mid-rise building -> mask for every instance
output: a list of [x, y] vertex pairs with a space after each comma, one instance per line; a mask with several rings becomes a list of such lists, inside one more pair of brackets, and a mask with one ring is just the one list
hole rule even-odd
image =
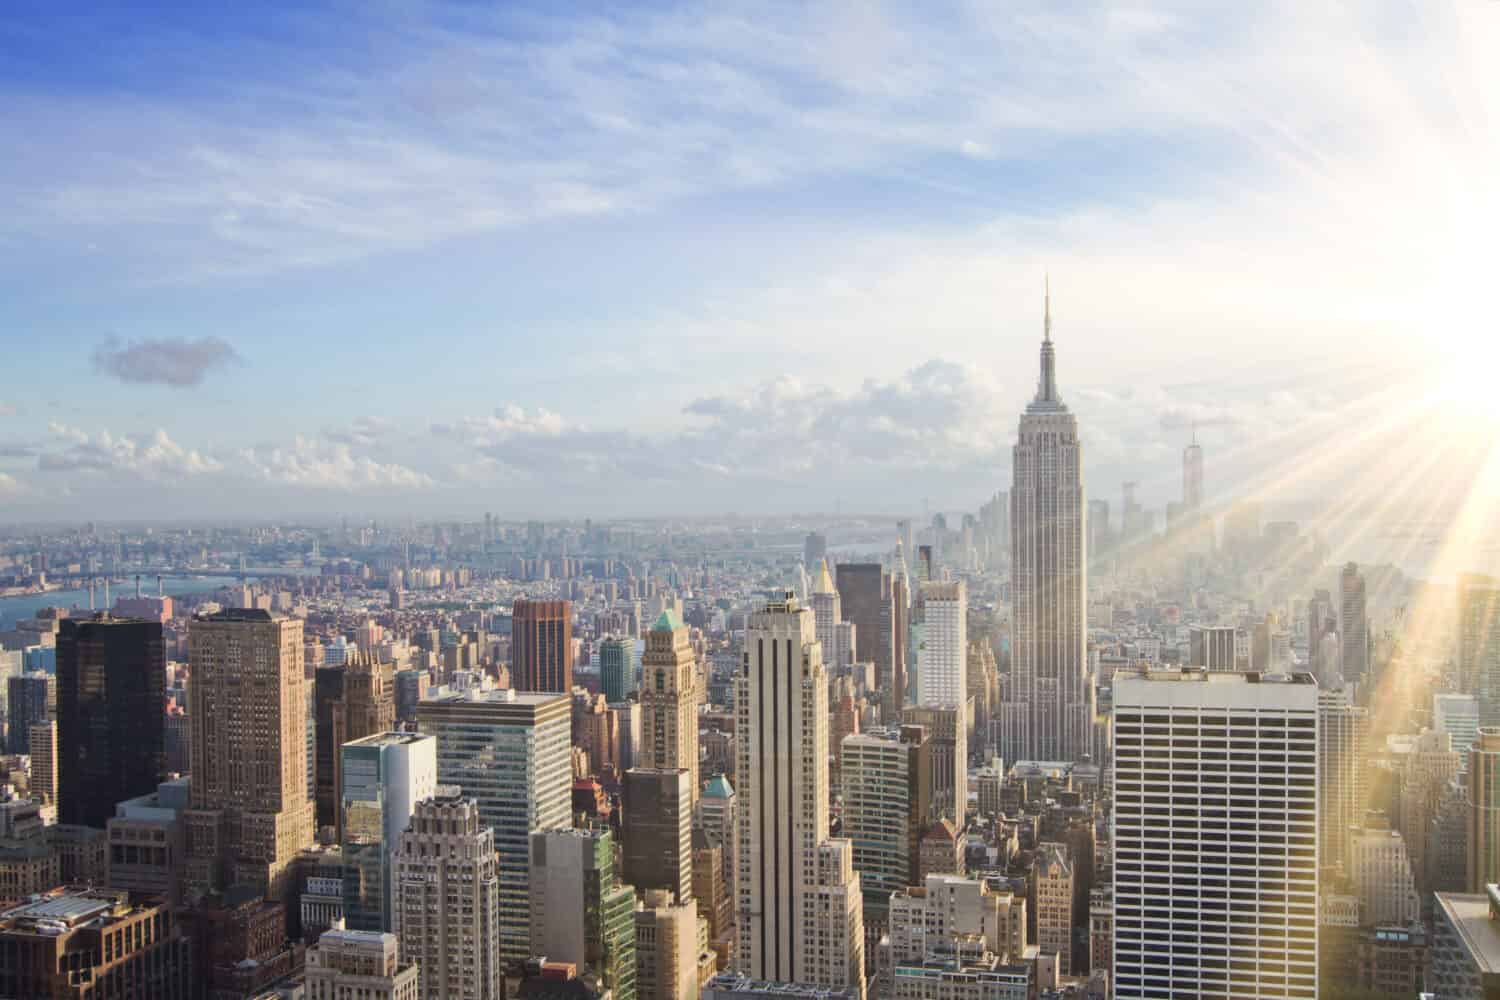
[[637, 766], [655, 769], [686, 769], [690, 774], [690, 794], [695, 800], [698, 793], [698, 727], [697, 720], [699, 696], [695, 659], [688, 630], [673, 609], [663, 611], [645, 638], [645, 651], [642, 658], [642, 689], [640, 694], [642, 737], [637, 757]]
[[349, 930], [388, 931], [394, 927], [392, 856], [413, 815], [417, 803], [434, 795], [437, 788], [437, 743], [435, 737], [408, 733], [379, 733], [345, 743], [340, 749], [340, 775], [341, 803], [338, 827], [342, 832], [340, 843], [344, 864], [343, 914]]
[[1233, 626], [1213, 626], [1195, 625], [1189, 627], [1189, 650], [1188, 665], [1215, 671], [1231, 671], [1238, 668], [1236, 649], [1237, 629]]
[[44, 721], [33, 724], [30, 728], [29, 737], [30, 772], [28, 790], [31, 797], [44, 804], [56, 805], [58, 798], [58, 731], [56, 721]]
[[[1310, 674], [1210, 673], [1191, 669], [1118, 673], [1114, 679], [1115, 747], [1114, 942], [1115, 994], [1120, 1000], [1177, 995], [1261, 998], [1316, 995], [1318, 943], [1318, 686]], [[1240, 930], [1249, 921], [1258, 929], [1253, 936]]]
[[701, 1000], [854, 1000], [862, 995], [853, 988], [816, 987], [795, 983], [780, 983], [755, 980], [738, 972], [725, 972], [717, 975], [702, 986]]
[[1348, 871], [1360, 900], [1361, 924], [1373, 926], [1407, 926], [1421, 919], [1421, 907], [1405, 843], [1401, 834], [1391, 829], [1383, 813], [1369, 813], [1363, 826], [1348, 831]]
[[398, 941], [393, 933], [351, 930], [336, 927], [324, 933], [306, 955], [305, 979], [307, 1000], [419, 1000], [423, 995], [419, 990], [419, 971], [413, 963], [401, 959]]
[[862, 996], [865, 976], [860, 886], [848, 840], [828, 840], [828, 684], [811, 614], [790, 595], [751, 615], [746, 632], [742, 669], [736, 678], [735, 703], [740, 802], [737, 844], [736, 968], [760, 979], [857, 988]]
[[[303, 627], [301, 619], [275, 617], [265, 610], [231, 609], [193, 618], [189, 628], [190, 661], [194, 670], [190, 687], [191, 751], [191, 807], [184, 816], [187, 836], [186, 888], [192, 893], [238, 884], [252, 885], [278, 900], [293, 888], [287, 871], [300, 850], [313, 842], [314, 802], [308, 794]], [[158, 720], [161, 714], [159, 701], [151, 712]]]
[[1487, 1000], [1500, 995], [1500, 886], [1489, 884], [1482, 893], [1435, 893], [1433, 931], [1426, 987], [1432, 997], [1442, 1000]]
[[572, 689], [572, 603], [566, 600], [535, 600], [519, 599], [514, 602], [512, 612], [512, 655], [511, 680], [518, 692], [547, 692], [568, 694]]
[[563, 828], [571, 822], [571, 700], [568, 695], [472, 689], [461, 692], [439, 687], [418, 707], [419, 730], [438, 739], [438, 780], [445, 785], [455, 785], [477, 801], [483, 823], [492, 829], [500, 864], [501, 905], [500, 921], [502, 960], [520, 962], [531, 956], [529, 937], [529, 837], [532, 830]]
[[401, 835], [392, 861], [394, 890], [393, 923], [404, 961], [415, 963], [419, 971], [420, 996], [456, 1000], [499, 1000], [505, 994], [500, 949], [500, 872], [492, 829], [484, 825], [477, 801], [454, 786], [439, 786], [433, 798], [417, 803], [408, 829]]
[[1450, 736], [1452, 749], [1459, 754], [1463, 768], [1467, 766], [1468, 753], [1476, 738], [1479, 725], [1479, 700], [1473, 695], [1450, 693], [1438, 693], [1433, 696], [1433, 729], [1445, 732]]
[[1038, 947], [1043, 954], [1056, 954], [1059, 974], [1072, 975], [1073, 927], [1073, 906], [1075, 870], [1067, 845], [1058, 843], [1042, 843], [1034, 865], [1033, 877]]
[[612, 835], [605, 831], [566, 828], [531, 833], [531, 939], [534, 952], [552, 962], [568, 962], [591, 971], [600, 978], [601, 987], [611, 990], [616, 1000], [635, 1000], [637, 979], [635, 905], [635, 892], [616, 877]]
[[897, 730], [882, 730], [845, 737], [843, 744], [845, 787], [842, 831], [853, 845], [855, 869], [859, 871], [864, 899], [864, 924], [882, 926], [891, 893], [918, 882], [920, 849], [923, 833], [935, 817], [932, 787], [931, 743], [921, 726], [904, 726]]
[[686, 769], [633, 768], [625, 774], [623, 801], [623, 880], [638, 890], [658, 889], [668, 891], [678, 903], [692, 899], [692, 851], [691, 842], [693, 813], [692, 776]]
[[932, 790], [935, 812], [953, 820], [955, 828], [962, 830], [966, 824], [968, 792], [968, 755], [967, 722], [972, 702], [966, 699], [959, 704], [950, 706], [908, 706], [901, 714], [902, 725], [922, 727], [931, 743]]
[[997, 892], [981, 881], [951, 876], [929, 876], [922, 885], [895, 892], [890, 899], [890, 926], [878, 945], [879, 996], [918, 1000], [940, 1000], [945, 997], [957, 998], [1023, 1000], [1034, 993], [1034, 981], [1027, 961], [1026, 902], [1009, 893]]
[[645, 905], [634, 911], [635, 955], [637, 966], [637, 994], [640, 1000], [695, 1000], [699, 995], [698, 956], [698, 912], [693, 902], [674, 903], [670, 894], [653, 889], [645, 894]]
[[695, 807], [695, 824], [722, 847], [726, 890], [729, 895], [732, 911], [736, 904], [737, 850], [738, 822], [737, 814], [738, 800], [734, 789], [724, 774], [717, 774], [709, 779]]
[[163, 699], [166, 661], [162, 622], [117, 618], [101, 614], [85, 619], [63, 618], [57, 636], [57, 793], [59, 822], [103, 828], [120, 800], [150, 793], [166, 775]]
[[163, 901], [113, 889], [58, 890], [0, 914], [0, 996], [57, 1000], [102, 1000], [106, 998], [149, 997], [153, 1000], [186, 1000], [197, 995], [193, 974], [191, 943], [176, 928], [171, 908]]
[[111, 887], [163, 898], [175, 906], [182, 901], [182, 873], [185, 849], [184, 815], [190, 804], [189, 778], [178, 778], [161, 783], [153, 794], [129, 799], [117, 804], [115, 814], [107, 823], [108, 858], [108, 883]]
[[5, 752], [12, 754], [25, 754], [29, 752], [29, 737], [32, 726], [48, 722], [51, 718], [51, 706], [55, 700], [55, 677], [42, 671], [31, 671], [5, 678], [7, 691], [6, 706], [7, 719]]

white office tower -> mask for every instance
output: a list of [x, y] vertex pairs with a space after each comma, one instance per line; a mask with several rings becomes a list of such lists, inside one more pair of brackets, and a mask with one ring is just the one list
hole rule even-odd
[[893, 891], [889, 904], [889, 929], [879, 943], [878, 972], [880, 997], [919, 1000], [1024, 1000], [1031, 995], [1031, 964], [1024, 959], [1027, 948], [1026, 900], [1007, 892], [996, 892], [983, 882], [950, 875], [929, 875], [922, 886]]
[[1365, 825], [1348, 831], [1348, 869], [1360, 900], [1360, 923], [1366, 926], [1406, 926], [1420, 920], [1421, 908], [1410, 860], [1402, 834], [1391, 829], [1383, 813], [1370, 813], [1365, 820]]
[[852, 632], [846, 629], [841, 632], [838, 626], [843, 619], [841, 598], [835, 586], [825, 559], [813, 569], [814, 581], [808, 603], [813, 611], [816, 636], [822, 648], [822, 657], [826, 669], [834, 670], [853, 661], [853, 645], [844, 648], [843, 641], [852, 638]]
[[393, 873], [390, 865], [401, 836], [409, 825], [417, 803], [434, 795], [437, 788], [437, 741], [432, 737], [409, 733], [394, 732], [375, 734], [342, 745], [341, 848], [344, 864], [344, 919], [349, 930], [388, 931], [393, 929]]
[[1000, 677], [1001, 756], [1006, 760], [1076, 761], [1097, 753], [1093, 680], [1086, 648], [1086, 584], [1085, 505], [1081, 447], [1076, 419], [1058, 395], [1048, 299], [1045, 315], [1040, 374], [1036, 396], [1020, 417], [1017, 442], [1013, 450], [1013, 488], [1011, 494], [1013, 653], [1011, 669]]
[[922, 638], [917, 650], [918, 678], [917, 705], [922, 706], [956, 706], [964, 704], [967, 694], [965, 669], [968, 649], [966, 621], [967, 613], [967, 596], [964, 581], [952, 582], [927, 582], [920, 585], [920, 599], [923, 610]]
[[852, 848], [847, 840], [829, 840], [828, 762], [829, 746], [828, 683], [811, 613], [789, 594], [750, 616], [735, 691], [738, 790], [736, 907], [738, 942], [734, 958], [736, 970], [758, 980], [864, 990], [863, 929], [859, 878], [852, 865]]
[[1318, 689], [1311, 675], [1138, 670], [1116, 674], [1113, 688], [1115, 719], [1114, 984], [1118, 1000], [1170, 997], [1242, 999], [1317, 997], [1318, 915]]
[[1320, 690], [1318, 696], [1320, 735], [1318, 758], [1318, 788], [1320, 827], [1320, 863], [1326, 867], [1345, 862], [1348, 832], [1362, 822], [1367, 804], [1365, 775], [1368, 749], [1369, 722], [1367, 709], [1351, 704], [1348, 690]]
[[418, 963], [422, 996], [452, 1000], [501, 1000], [504, 982], [500, 959], [500, 889], [499, 866], [492, 829], [482, 824], [478, 803], [455, 786], [439, 786], [436, 796], [417, 805], [409, 828], [400, 838], [392, 864], [394, 876], [394, 926], [404, 960]]

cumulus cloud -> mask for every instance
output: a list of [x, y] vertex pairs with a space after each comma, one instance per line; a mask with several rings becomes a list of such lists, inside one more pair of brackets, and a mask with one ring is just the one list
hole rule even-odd
[[0, 496], [11, 495], [11, 496], [18, 495], [26, 491], [24, 485], [14, 477], [6, 473], [0, 472]]
[[105, 429], [92, 435], [81, 429], [53, 422], [48, 429], [64, 447], [60, 450], [42, 452], [38, 458], [38, 469], [49, 472], [70, 472], [119, 473], [151, 480], [169, 480], [223, 471], [223, 464], [214, 458], [174, 442], [163, 428], [145, 435], [116, 435]]
[[324, 429], [323, 436], [331, 442], [351, 446], [368, 447], [381, 441], [395, 432], [397, 426], [390, 420], [381, 416], [366, 415], [356, 418], [348, 427], [337, 427]]
[[8, 417], [18, 415], [19, 409], [16, 405], [8, 403], [4, 401], [0, 401], [0, 417]]
[[265, 446], [240, 450], [237, 456], [243, 470], [257, 480], [282, 486], [323, 490], [406, 490], [428, 488], [436, 485], [431, 477], [400, 464], [381, 462], [366, 456], [355, 455], [347, 444], [317, 441], [298, 435], [290, 447]]
[[124, 342], [113, 338], [98, 346], [93, 353], [92, 361], [96, 371], [132, 384], [160, 384], [181, 388], [199, 385], [210, 372], [238, 363], [242, 359], [230, 344], [218, 337], [188, 338], [168, 337], [143, 339]]

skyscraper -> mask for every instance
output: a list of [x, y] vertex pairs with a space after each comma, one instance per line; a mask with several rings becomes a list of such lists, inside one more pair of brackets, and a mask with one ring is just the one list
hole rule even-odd
[[1345, 565], [1340, 576], [1340, 604], [1339, 625], [1343, 680], [1347, 683], [1363, 681], [1368, 668], [1368, 628], [1365, 581], [1356, 564], [1351, 562]]
[[1468, 792], [1470, 821], [1468, 835], [1469, 859], [1467, 870], [1469, 892], [1484, 892], [1489, 884], [1500, 883], [1500, 728], [1481, 727], [1470, 750], [1466, 777]]
[[418, 707], [419, 731], [438, 737], [438, 781], [460, 787], [463, 793], [477, 800], [483, 823], [492, 828], [500, 865], [500, 921], [502, 960], [519, 962], [529, 957], [529, 832], [568, 826], [571, 820], [571, 697], [562, 694], [520, 693], [511, 690], [455, 691], [443, 688], [433, 692]]
[[409, 960], [401, 962], [399, 941], [394, 934], [375, 931], [363, 931], [336, 927], [321, 935], [315, 945], [306, 954], [306, 987], [308, 996], [333, 1000], [415, 1000], [424, 995], [419, 990], [419, 969]]
[[418, 963], [422, 997], [456, 1000], [501, 1000], [504, 982], [500, 959], [500, 908], [499, 867], [492, 830], [482, 822], [477, 802], [455, 786], [439, 786], [433, 798], [417, 803], [408, 829], [401, 835], [392, 862], [395, 899], [393, 909], [394, 925], [403, 958]]
[[31, 764], [28, 791], [31, 798], [37, 802], [54, 804], [58, 802], [57, 780], [58, 764], [57, 723], [51, 720], [33, 724], [30, 728], [29, 751]]
[[33, 671], [6, 678], [7, 692], [7, 734], [6, 752], [13, 754], [25, 754], [29, 752], [29, 733], [32, 726], [48, 721], [50, 717], [49, 704], [55, 696], [55, 678], [41, 671]]
[[[390, 667], [377, 663], [369, 653], [358, 653], [345, 664], [317, 669], [314, 676], [315, 726], [315, 778], [318, 827], [334, 826], [336, 838], [342, 838], [342, 747], [346, 743], [392, 730], [396, 718], [394, 680]], [[353, 929], [372, 929], [350, 923]]]
[[1012, 543], [1013, 650], [1011, 670], [1001, 680], [1001, 754], [1005, 760], [1075, 761], [1094, 752], [1094, 689], [1086, 651], [1086, 565], [1084, 484], [1077, 421], [1058, 395], [1049, 298], [1046, 303], [1040, 374], [1036, 396], [1020, 418], [1017, 444], [1013, 448]]
[[857, 564], [838, 564], [836, 572], [836, 586], [845, 618], [855, 624], [855, 661], [875, 663], [877, 685], [885, 695], [887, 717], [901, 706], [894, 699], [895, 678], [893, 671], [894, 646], [892, 631], [895, 617], [889, 579], [878, 562]]
[[617, 704], [624, 701], [629, 694], [637, 690], [636, 679], [634, 640], [627, 637], [609, 636], [600, 641], [599, 650], [601, 690], [609, 704]]
[[58, 801], [60, 822], [104, 828], [118, 801], [150, 793], [166, 774], [163, 699], [166, 661], [162, 626], [159, 621], [116, 619], [104, 613], [85, 620], [63, 619], [57, 636]]
[[1114, 935], [1115, 996], [1122, 1000], [1168, 996], [1256, 998], [1316, 997], [1318, 984], [1318, 819], [1317, 815], [1318, 689], [1312, 676], [1164, 670], [1116, 674], [1113, 686], [1116, 734], [1115, 764]]
[[[188, 861], [184, 881], [190, 892], [242, 883], [253, 885], [278, 899], [290, 888], [289, 869], [298, 852], [313, 842], [314, 804], [307, 787], [303, 621], [255, 609], [230, 609], [192, 619], [189, 631], [190, 657], [191, 807], [185, 814]], [[162, 715], [158, 700], [152, 717]]]
[[812, 614], [790, 594], [750, 616], [734, 696], [740, 793], [736, 922], [739, 937], [734, 960], [737, 969], [757, 979], [856, 988], [863, 997], [864, 965], [860, 888], [848, 840], [828, 840], [828, 688]]
[[513, 605], [511, 678], [517, 691], [569, 693], [572, 688], [572, 601], [517, 599]]
[[931, 780], [934, 814], [952, 819], [956, 828], [961, 831], [966, 824], [968, 756], [967, 721], [970, 714], [970, 700], [966, 698], [958, 704], [943, 706], [908, 706], [901, 714], [900, 721], [905, 726], [920, 726], [930, 742]]
[[623, 879], [637, 890], [659, 889], [671, 892], [677, 902], [687, 902], [691, 897], [692, 864], [691, 843], [693, 804], [691, 773], [685, 769], [634, 768], [625, 773], [623, 831]]
[[1189, 444], [1183, 451], [1183, 506], [1185, 511], [1191, 514], [1201, 509], [1203, 496], [1203, 450], [1196, 440], [1196, 429]]
[[827, 537], [816, 531], [807, 533], [804, 543], [803, 565], [810, 574], [816, 572], [816, 566], [824, 561], [827, 554]]
[[[809, 570], [814, 574], [812, 590], [808, 600], [813, 611], [817, 638], [822, 647], [823, 660], [826, 668], [836, 668], [853, 660], [853, 650], [841, 649], [839, 625], [843, 620], [842, 602], [825, 560]], [[857, 642], [857, 625], [855, 635]]]
[[967, 593], [964, 581], [923, 583], [920, 588], [923, 620], [922, 638], [917, 651], [917, 705], [922, 706], [955, 706], [963, 704], [967, 698], [966, 665], [968, 651], [967, 630]]
[[1320, 736], [1318, 755], [1318, 789], [1320, 828], [1320, 856], [1322, 865], [1333, 865], [1345, 860], [1348, 831], [1361, 823], [1367, 806], [1365, 780], [1368, 747], [1369, 721], [1367, 709], [1352, 704], [1347, 691], [1320, 690], [1318, 697]]
[[688, 629], [671, 608], [663, 611], [646, 636], [646, 647], [642, 659], [642, 683], [641, 700], [642, 738], [637, 763], [641, 767], [661, 769], [684, 769], [689, 770], [691, 795], [696, 800], [698, 788], [698, 699], [696, 665]]
[[346, 743], [340, 748], [342, 780], [340, 818], [340, 842], [344, 865], [344, 917], [349, 929], [386, 932], [393, 929], [393, 883], [391, 860], [402, 833], [407, 829], [417, 803], [437, 793], [436, 739], [411, 733], [380, 733]]

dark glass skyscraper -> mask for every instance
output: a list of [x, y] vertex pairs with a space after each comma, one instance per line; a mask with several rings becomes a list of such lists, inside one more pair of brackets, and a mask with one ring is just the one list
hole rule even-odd
[[166, 656], [161, 622], [118, 618], [102, 614], [86, 619], [63, 619], [57, 639], [58, 793], [60, 822], [103, 828], [120, 801], [153, 792], [166, 774], [164, 693]]

